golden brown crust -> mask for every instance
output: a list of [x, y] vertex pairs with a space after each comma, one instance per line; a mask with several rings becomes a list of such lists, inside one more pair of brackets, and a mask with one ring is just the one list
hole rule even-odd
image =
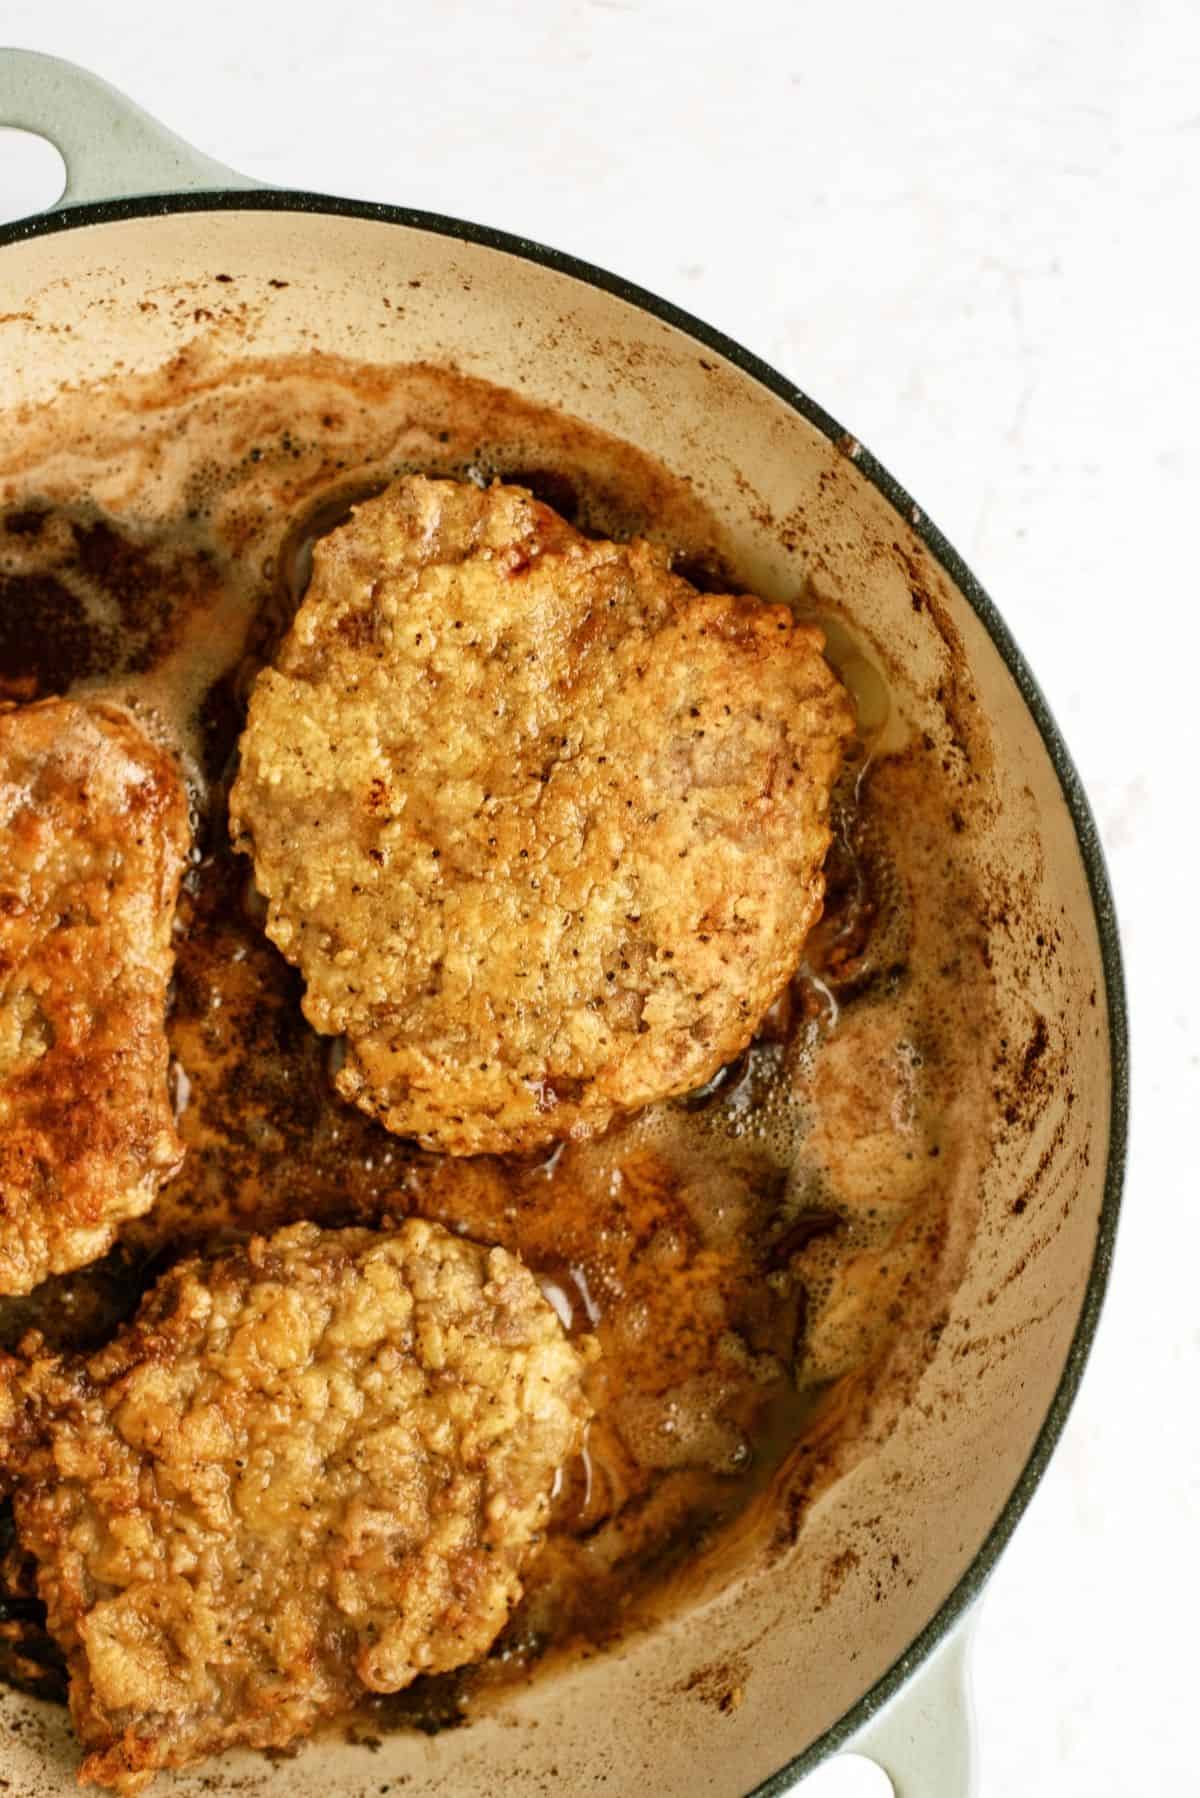
[[129, 715], [113, 706], [56, 699], [0, 713], [0, 1293], [27, 1292], [48, 1275], [83, 1265], [110, 1247], [120, 1221], [148, 1211], [162, 1181], [178, 1167], [183, 1153], [168, 1100], [165, 1006], [173, 958], [171, 934], [175, 903], [190, 840], [186, 794], [174, 760], [148, 740]]
[[518, 487], [478, 488], [417, 477], [401, 479], [317, 547], [311, 588], [276, 663], [255, 686], [230, 821], [269, 905], [267, 932], [306, 977], [305, 1014], [320, 1031], [348, 1038], [338, 1088], [392, 1130], [454, 1154], [520, 1149], [604, 1127], [614, 1113], [697, 1087], [744, 1046], [794, 967], [821, 903], [828, 795], [852, 721], [850, 704], [821, 655], [821, 633], [755, 598], [701, 595], [671, 571], [661, 548], [588, 541]]
[[546, 1520], [554, 1474], [575, 1451], [587, 1413], [578, 1355], [526, 1267], [509, 1253], [460, 1240], [437, 1225], [414, 1219], [389, 1234], [300, 1224], [211, 1261], [187, 1260], [160, 1280], [131, 1326], [86, 1363], [34, 1356], [0, 1418], [12, 1443], [36, 1418], [36, 1441], [23, 1449], [14, 1509], [22, 1545], [35, 1555], [50, 1628], [69, 1659], [72, 1718], [87, 1752], [80, 1777], [129, 1791], [157, 1768], [179, 1767], [231, 1745], [283, 1746], [369, 1691], [397, 1691], [421, 1673], [453, 1668], [485, 1653], [520, 1593], [520, 1571]]

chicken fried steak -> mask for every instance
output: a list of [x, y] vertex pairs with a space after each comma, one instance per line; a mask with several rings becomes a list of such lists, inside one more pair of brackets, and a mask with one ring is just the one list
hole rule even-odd
[[168, 1051], [163, 1019], [173, 960], [171, 923], [190, 839], [186, 793], [175, 764], [120, 707], [50, 700], [0, 712], [0, 1293], [27, 1293], [48, 1275], [82, 1266], [108, 1249], [122, 1220], [144, 1213], [183, 1156], [167, 1092]]
[[17, 1532], [35, 1558], [50, 1628], [69, 1661], [71, 1714], [86, 1752], [80, 1778], [130, 1791], [160, 1768], [179, 1767], [231, 1745], [284, 1746], [368, 1692], [387, 1692], [482, 1656], [505, 1623], [547, 1516], [554, 1475], [577, 1449], [587, 1413], [578, 1356], [531, 1274], [514, 1255], [460, 1239], [437, 1225], [413, 1219], [390, 1233], [296, 1225], [211, 1261], [187, 1260], [163, 1277], [113, 1344], [83, 1362], [38, 1355], [10, 1364], [6, 1398]]
[[821, 654], [823, 638], [784, 607], [743, 596], [701, 594], [670, 570], [668, 552], [651, 544], [589, 541], [521, 488], [401, 478], [315, 548], [313, 582], [274, 665], [256, 683], [230, 810], [234, 843], [252, 856], [272, 940], [304, 973], [304, 1012], [319, 1031], [346, 1038], [338, 1089], [392, 1130], [454, 1154], [521, 1150], [603, 1128], [614, 1114], [696, 1088], [743, 1048], [795, 967], [822, 901], [829, 793], [853, 719], [849, 701]]

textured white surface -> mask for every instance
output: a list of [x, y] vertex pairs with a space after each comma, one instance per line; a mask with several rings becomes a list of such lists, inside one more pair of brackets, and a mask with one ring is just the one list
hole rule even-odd
[[[1112, 1290], [1097, 1348], [1063, 1445], [985, 1598], [975, 1653], [983, 1798], [1167, 1798], [1200, 1790], [1193, 1744], [1200, 1519], [1200, 1216], [1194, 1131], [1200, 1123], [1200, 1012], [1195, 946], [1181, 926], [1195, 917], [1200, 628], [1197, 523], [1200, 519], [1200, 7], [1195, 0], [1008, 0], [1002, 5], [612, 0], [342, 7], [221, 0], [193, 6], [4, 0], [0, 37], [89, 64], [203, 149], [264, 180], [428, 207], [518, 230], [628, 274], [726, 330], [784, 370], [876, 451], [961, 550], [1000, 605], [1041, 679], [1094, 799], [1122, 911], [1133, 1011], [1136, 1082], [1133, 1157]], [[49, 159], [9, 154], [0, 138], [0, 218], [19, 212], [18, 187]], [[847, 1764], [806, 1784], [804, 1798], [865, 1798], [879, 1788]]]

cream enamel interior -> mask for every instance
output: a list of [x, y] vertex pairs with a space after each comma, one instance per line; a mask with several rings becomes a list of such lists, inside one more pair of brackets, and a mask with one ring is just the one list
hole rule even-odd
[[[762, 384], [676, 328], [599, 288], [498, 250], [382, 220], [257, 209], [196, 211], [97, 224], [17, 242], [4, 250], [0, 416], [115, 372], [155, 369], [180, 352], [229, 359], [318, 349], [374, 361], [447, 363], [594, 422], [687, 473], [725, 524], [733, 560], [764, 593], [790, 595], [804, 584], [850, 607], [925, 727], [948, 747], [970, 738], [985, 825], [973, 838], [994, 911], [989, 940], [1001, 1014], [997, 1035], [1024, 1045], [1038, 1015], [1048, 1027], [1046, 1091], [1027, 1121], [983, 1144], [982, 1217], [966, 1277], [916, 1396], [888, 1443], [817, 1500], [786, 1555], [752, 1564], [704, 1602], [616, 1652], [533, 1683], [493, 1714], [434, 1738], [391, 1736], [376, 1750], [328, 1739], [279, 1766], [247, 1754], [225, 1758], [219, 1788], [363, 1798], [389, 1788], [436, 1794], [655, 1792], [663, 1798], [742, 1794], [816, 1740], [905, 1652], [961, 1578], [1019, 1478], [1061, 1377], [1091, 1267], [1104, 1191], [1111, 1091], [1108, 1024], [1097, 927], [1074, 826], [1038, 729], [986, 628], [897, 512], [855, 465], [852, 445], [837, 447]], [[73, 1790], [74, 1753], [61, 1712], [3, 1691], [1, 1769], [12, 1794]], [[180, 1793], [211, 1790], [214, 1768], [174, 1779]], [[936, 603], [914, 607], [911, 567]]]

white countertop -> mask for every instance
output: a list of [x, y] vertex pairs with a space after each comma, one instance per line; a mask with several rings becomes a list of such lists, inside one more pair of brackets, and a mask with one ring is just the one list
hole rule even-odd
[[[974, 1656], [984, 1798], [1156, 1798], [1200, 1791], [1190, 1712], [1199, 1668], [1200, 1397], [1200, 1031], [1196, 948], [1180, 924], [1196, 915], [1200, 670], [1200, 4], [1195, 0], [1014, 0], [988, 8], [951, 0], [831, 5], [799, 0], [554, 0], [345, 7], [262, 0], [255, 4], [4, 0], [0, 39], [70, 57], [100, 72], [201, 148], [266, 181], [416, 205], [517, 230], [624, 273], [711, 321], [788, 373], [880, 456], [964, 554], [1013, 626], [1061, 722], [1097, 811], [1124, 923], [1135, 1053], [1134, 1142], [1119, 1249], [1101, 1336], [1061, 1448], [983, 1600]], [[17, 190], [45, 165], [0, 141], [0, 218], [22, 211]], [[805, 1798], [868, 1798], [879, 1786], [844, 1764], [805, 1783]]]

